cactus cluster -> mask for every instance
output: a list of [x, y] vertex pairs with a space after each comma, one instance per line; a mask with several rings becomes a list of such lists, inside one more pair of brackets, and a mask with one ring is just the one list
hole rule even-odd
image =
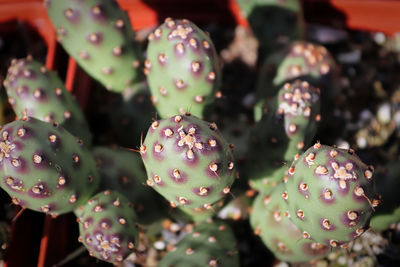
[[[313, 262], [352, 245], [370, 226], [376, 230], [383, 230], [400, 221], [400, 202], [397, 195], [399, 180], [398, 159], [388, 164], [386, 160], [375, 176], [371, 164], [378, 156], [364, 150], [357, 156], [354, 150], [328, 146], [319, 124], [325, 120], [325, 130], [332, 129], [330, 117], [342, 111], [329, 109], [339, 100], [345, 102], [346, 94], [338, 98], [337, 67], [329, 51], [321, 45], [302, 40], [303, 32], [302, 12], [299, 0], [237, 0], [260, 45], [258, 62], [250, 72], [261, 71], [248, 79], [255, 88], [228, 88], [224, 82], [231, 85], [243, 77], [229, 77], [229, 67], [223, 69], [211, 37], [190, 20], [166, 18], [161, 25], [147, 31], [148, 35], [136, 35], [127, 16], [115, 0], [45, 0], [47, 11], [56, 29], [58, 40], [66, 50], [90, 76], [111, 92], [94, 90], [88, 95], [90, 102], [86, 116], [56, 73], [30, 57], [12, 60], [4, 84], [9, 102], [18, 119], [0, 126], [0, 184], [14, 204], [54, 217], [70, 212], [75, 214], [79, 228], [79, 241], [92, 257], [119, 266], [125, 259], [139, 266], [175, 267], [180, 266], [253, 266], [250, 257], [242, 256], [253, 251], [252, 243], [261, 242], [280, 261], [299, 263]], [[0, 223], [0, 259], [8, 243], [8, 225]], [[396, 132], [395, 124], [385, 120], [388, 130], [383, 142], [390, 142], [389, 136]], [[147, 45], [146, 58], [141, 66], [142, 48]], [[0, 212], [0, 221], [11, 219], [6, 212]], [[142, 36], [143, 44], [134, 40], [135, 36]], [[96, 114], [103, 112], [100, 123]], [[358, 129], [351, 128], [349, 136]]]

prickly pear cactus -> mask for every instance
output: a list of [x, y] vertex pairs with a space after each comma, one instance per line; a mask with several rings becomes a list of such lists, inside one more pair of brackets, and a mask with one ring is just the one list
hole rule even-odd
[[250, 216], [250, 223], [256, 235], [259, 235], [264, 243], [273, 253], [277, 258], [283, 261], [294, 262], [306, 262], [326, 256], [331, 250], [329, 246], [326, 246], [309, 239], [303, 239], [302, 234], [298, 227], [290, 221], [289, 216], [288, 207], [281, 195], [285, 191], [285, 187], [282, 182], [270, 194], [259, 194], [254, 201], [251, 215]]
[[259, 78], [257, 82], [257, 94], [261, 97], [269, 97], [274, 96], [278, 88], [287, 82], [290, 82], [296, 79], [301, 79], [309, 82], [315, 86], [325, 89], [320, 93], [332, 102], [332, 97], [337, 96], [339, 89], [339, 80], [335, 62], [327, 49], [323, 46], [303, 41], [297, 41], [290, 44], [286, 49], [267, 57], [259, 74]]
[[230, 188], [235, 178], [236, 173], [230, 146], [220, 134], [215, 124], [206, 122], [196, 117], [189, 115], [177, 115], [170, 118], [153, 122], [149, 129], [144, 142], [139, 149], [147, 171], [147, 184], [152, 187], [169, 201], [172, 207], [183, 206], [199, 212], [212, 208], [212, 204], [216, 202], [230, 192]]
[[10, 241], [10, 230], [8, 225], [4, 222], [0, 222], [0, 260], [3, 259], [5, 253], [7, 249], [9, 241]]
[[254, 33], [259, 42], [260, 48], [263, 55], [271, 52], [275, 49], [290, 41], [302, 39], [304, 34], [304, 23], [303, 14], [300, 1], [298, 0], [236, 0], [243, 14], [247, 19]]
[[239, 266], [238, 252], [235, 246], [236, 241], [232, 231], [228, 225], [218, 221], [206, 221], [194, 227], [193, 231], [185, 236], [172, 251], [168, 252], [161, 260], [158, 266], [163, 267], [183, 267], [190, 266], [192, 267], [215, 266], [224, 267], [222, 266], [232, 267]]
[[34, 210], [54, 215], [60, 214], [72, 211], [80, 204], [86, 201], [97, 189], [99, 182], [98, 173], [94, 159], [90, 153], [84, 146], [81, 140], [75, 137], [60, 126], [41, 121], [31, 117], [24, 117], [19, 120], [10, 123], [3, 126], [0, 132], [1, 139], [0, 146], [0, 170], [1, 176], [0, 185], [12, 198], [13, 203]]
[[255, 189], [264, 191], [271, 183], [282, 181], [288, 166], [301, 152], [305, 146], [307, 147], [312, 140], [317, 130], [317, 125], [321, 118], [320, 113], [320, 98], [319, 89], [312, 86], [307, 82], [296, 80], [293, 84], [286, 83], [280, 90], [277, 96], [265, 107], [259, 110], [261, 119], [255, 126], [253, 130], [247, 164], [246, 173], [250, 180], [250, 185]]
[[86, 144], [90, 145], [92, 137], [84, 115], [78, 104], [72, 96], [66, 89], [63, 83], [56, 73], [47, 69], [47, 67], [29, 57], [24, 59], [13, 60], [8, 71], [7, 77], [4, 83], [9, 99], [9, 101], [18, 117], [27, 116], [33, 117], [48, 122], [56, 122], [74, 135], [82, 139]]
[[162, 118], [167, 118], [177, 114], [184, 114], [188, 112], [202, 119], [204, 108], [213, 98], [220, 85], [221, 79], [221, 73], [218, 58], [214, 46], [210, 37], [194, 24], [186, 19], [180, 20], [174, 20], [167, 18], [164, 23], [149, 35], [149, 44], [147, 48], [147, 58], [145, 61], [145, 71], [152, 95], [152, 100], [159, 113]]
[[46, 7], [50, 18], [56, 29], [58, 39], [70, 56], [72, 56], [78, 63], [88, 74], [101, 83], [108, 89], [116, 92], [120, 92], [141, 79], [140, 68], [141, 54], [138, 43], [134, 41], [135, 35], [132, 29], [128, 16], [120, 8], [116, 0], [89, 0], [81, 1], [67, 0], [45, 0]]
[[80, 235], [79, 239], [88, 250], [90, 255], [106, 262], [115, 263], [123, 261], [133, 250], [136, 246], [138, 241], [137, 216], [128, 199], [123, 195], [115, 191], [105, 191], [97, 194], [90, 199], [83, 207], [81, 214], [78, 219]]
[[92, 153], [96, 160], [100, 173], [101, 181], [100, 190], [114, 190], [124, 195], [130, 202], [134, 203], [134, 207], [140, 223], [149, 223], [158, 217], [163, 214], [160, 198], [157, 193], [146, 185], [146, 174], [141, 157], [137, 152], [122, 148], [99, 147], [94, 147]]
[[303, 237], [332, 247], [347, 246], [347, 243], [360, 235], [368, 228], [371, 215], [380, 202], [376, 197], [373, 178], [373, 168], [363, 163], [355, 154], [353, 150], [340, 149], [316, 143], [305, 152], [298, 159], [294, 161], [288, 172], [288, 177], [286, 181], [286, 189], [281, 195], [287, 201], [290, 218], [302, 231]]

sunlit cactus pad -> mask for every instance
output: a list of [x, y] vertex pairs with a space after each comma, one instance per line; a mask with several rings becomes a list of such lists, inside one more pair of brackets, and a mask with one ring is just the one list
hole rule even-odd
[[331, 251], [330, 247], [316, 242], [309, 239], [303, 239], [302, 234], [298, 227], [290, 221], [289, 216], [288, 207], [281, 195], [284, 191], [284, 184], [280, 183], [273, 192], [266, 194], [261, 193], [256, 198], [254, 202], [252, 212], [250, 216], [250, 223], [254, 230], [255, 234], [260, 236], [265, 245], [271, 250], [278, 259], [290, 262], [306, 262], [324, 257]]
[[58, 39], [70, 56], [74, 58], [85, 71], [95, 79], [102, 83], [107, 89], [118, 92], [122, 91], [141, 79], [140, 68], [141, 54], [138, 43], [134, 40], [135, 36], [128, 17], [115, 0], [87, 0], [83, 1], [69, 0], [45, 0], [46, 7], [50, 18], [57, 32]]
[[214, 98], [214, 94], [219, 88], [221, 80], [221, 73], [218, 58], [213, 44], [209, 36], [194, 24], [186, 19], [180, 20], [173, 20], [169, 18], [149, 36], [149, 44], [147, 48], [147, 58], [145, 62], [145, 72], [152, 95], [152, 100], [159, 113], [162, 118], [167, 118], [177, 114], [182, 114], [189, 112], [194, 115], [201, 118], [205, 107]]
[[235, 178], [236, 173], [231, 149], [229, 145], [220, 134], [215, 124], [206, 122], [189, 114], [187, 115], [177, 115], [170, 118], [153, 122], [149, 129], [144, 142], [140, 150], [147, 172], [147, 184], [152, 187], [169, 201], [172, 207], [183, 206], [200, 211], [204, 209], [212, 209], [212, 204], [220, 199], [230, 192], [230, 188]]
[[317, 242], [334, 247], [341, 246], [345, 247], [347, 243], [362, 234], [368, 227], [371, 215], [380, 202], [375, 193], [373, 177], [373, 168], [363, 163], [353, 150], [340, 149], [316, 143], [305, 152], [295, 161], [289, 169], [285, 192], [281, 196], [287, 201], [291, 220], [301, 229], [304, 238], [311, 239]]
[[55, 72], [47, 69], [43, 64], [29, 57], [25, 59], [12, 60], [10, 67], [6, 78], [4, 82], [10, 104], [18, 117], [27, 116], [33, 117], [48, 122], [56, 122], [74, 135], [82, 139], [87, 145], [91, 145], [91, 134], [83, 112], [74, 98], [66, 89], [62, 81]]
[[0, 172], [1, 176], [0, 185], [12, 198], [14, 203], [30, 209], [55, 215], [72, 211], [80, 204], [87, 201], [97, 188], [99, 183], [99, 179], [94, 158], [81, 141], [61, 127], [29, 117], [24, 117], [19, 120], [10, 123], [3, 126], [0, 132]]

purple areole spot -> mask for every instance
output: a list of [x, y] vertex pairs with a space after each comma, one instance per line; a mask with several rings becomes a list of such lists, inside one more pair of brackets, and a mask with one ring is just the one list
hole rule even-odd
[[38, 88], [33, 91], [33, 93], [34, 99], [40, 102], [44, 102], [48, 100], [45, 90], [42, 88]]
[[106, 18], [104, 8], [102, 4], [98, 4], [96, 5], [91, 7], [90, 14], [93, 18], [95, 20], [99, 22], [104, 22]]
[[326, 221], [326, 218], [320, 218], [319, 221], [320, 228], [325, 231], [332, 231], [336, 229], [336, 227], [333, 223], [332, 225], [329, 221]]
[[72, 23], [76, 23], [79, 19], [80, 16], [78, 11], [74, 9], [70, 8], [68, 8], [64, 10], [64, 15], [68, 21]]
[[4, 182], [7, 187], [8, 188], [12, 191], [17, 193], [21, 193], [25, 191], [24, 185], [23, 181], [17, 178], [16, 178], [9, 176], [5, 176], [3, 179]]
[[13, 169], [18, 173], [22, 174], [26, 174], [29, 171], [28, 166], [25, 159], [21, 157], [13, 158], [9, 157], [7, 161], [6, 161], [8, 166]]
[[320, 195], [320, 197], [321, 201], [325, 203], [326, 204], [330, 205], [335, 201], [335, 197], [333, 195], [331, 190], [326, 189], [322, 189]]
[[165, 185], [161, 178], [159, 176], [152, 173], [151, 175], [153, 180], [157, 185], [161, 187]]
[[169, 169], [168, 174], [172, 181], [178, 184], [183, 184], [187, 182], [188, 180], [188, 178], [185, 172], [182, 171], [177, 169]]
[[50, 192], [46, 183], [44, 182], [38, 182], [40, 183], [36, 183], [28, 192], [28, 195], [33, 198], [38, 198], [42, 199], [43, 198], [47, 198], [51, 196], [51, 192]]
[[184, 80], [180, 79], [174, 79], [174, 84], [176, 89], [180, 91], [181, 91], [187, 88], [188, 85]]
[[188, 71], [196, 78], [200, 78], [202, 75], [204, 68], [204, 64], [200, 61], [194, 61], [189, 64], [189, 66]]
[[91, 217], [89, 217], [85, 219], [83, 223], [84, 229], [85, 229], [89, 228], [92, 224], [93, 222], [93, 218]]
[[192, 150], [193, 151], [192, 158], [189, 158], [187, 153], [188, 149], [186, 149], [182, 154], [181, 152], [181, 157], [183, 162], [192, 167], [194, 167], [198, 164], [199, 160], [199, 158], [196, 151]]
[[167, 126], [162, 128], [161, 128], [159, 132], [159, 134], [160, 138], [165, 139], [177, 137], [176, 132], [176, 130], [174, 129], [172, 129], [172, 127]]
[[153, 144], [152, 153], [153, 157], [158, 161], [162, 161], [164, 159], [165, 155], [165, 151], [163, 146], [157, 141]]
[[353, 191], [353, 200], [358, 203], [363, 203], [361, 202], [367, 201], [367, 196], [363, 195], [357, 196]]
[[343, 224], [344, 225], [350, 228], [355, 227], [360, 221], [363, 216], [361, 215], [364, 214], [360, 211], [351, 211], [354, 216], [352, 219], [350, 215], [349, 217], [348, 211], [345, 211], [340, 217], [340, 219]]
[[50, 146], [54, 149], [59, 149], [61, 146], [61, 141], [58, 135], [52, 132], [49, 132], [47, 136], [48, 136], [48, 140], [50, 144]]
[[213, 186], [206, 186], [208, 187], [203, 186], [203, 187], [196, 188], [192, 188], [192, 192], [198, 196], [202, 197], [206, 197], [210, 195], [211, 194], [213, 190]]
[[92, 44], [94, 45], [98, 45], [102, 43], [103, 39], [103, 34], [99, 32], [97, 33], [92, 33], [87, 36], [88, 41]]
[[349, 182], [348, 180], [338, 180], [337, 183], [337, 191], [341, 196], [345, 196], [348, 195], [350, 187]]
[[70, 180], [68, 175], [65, 173], [60, 172], [59, 174], [58, 172], [57, 181], [57, 189], [62, 189], [68, 185]]
[[107, 218], [103, 218], [105, 219], [101, 219], [98, 223], [98, 226], [102, 229], [106, 230], [112, 227], [113, 224], [111, 220]]
[[73, 162], [72, 166], [76, 169], [80, 168], [82, 159], [79, 155], [74, 153], [73, 155], [72, 153], [72, 164]]
[[302, 249], [303, 253], [307, 255], [314, 256], [323, 255], [330, 250], [330, 247], [322, 244], [320, 244], [313, 242], [307, 242], [302, 245]]
[[175, 45], [174, 48], [174, 52], [176, 57], [180, 57], [185, 54], [186, 47], [185, 46], [183, 43], [179, 43]]
[[303, 182], [305, 181], [301, 181], [298, 185], [298, 192], [304, 196], [304, 197], [308, 198], [310, 193], [309, 193], [308, 189], [308, 185]]
[[24, 98], [28, 95], [29, 91], [29, 87], [25, 85], [18, 87], [16, 91], [18, 96], [23, 99]]
[[183, 206], [190, 205], [192, 202], [186, 198], [184, 197], [177, 196], [175, 197], [178, 203]]
[[211, 178], [219, 178], [220, 168], [222, 167], [220, 163], [216, 163], [214, 162], [210, 164], [218, 166], [216, 167], [218, 168], [214, 171], [210, 165], [207, 166], [205, 170], [206, 175]]
[[[20, 139], [25, 140], [29, 139], [35, 136], [35, 135], [34, 131], [31, 128], [24, 126], [17, 128], [17, 134]], [[19, 132], [19, 134], [18, 135], [18, 130], [21, 129]]]

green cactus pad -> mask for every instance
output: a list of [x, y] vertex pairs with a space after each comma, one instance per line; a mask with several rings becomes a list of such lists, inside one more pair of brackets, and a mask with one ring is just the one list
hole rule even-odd
[[284, 50], [272, 55], [266, 59], [260, 72], [257, 84], [257, 94], [261, 97], [269, 97], [274, 96], [278, 88], [287, 82], [290, 82], [296, 79], [301, 79], [309, 82], [315, 86], [325, 90], [320, 93], [329, 100], [332, 101], [332, 97], [337, 96], [339, 89], [339, 82], [338, 73], [336, 69], [336, 65], [333, 58], [325, 47], [308, 42], [300, 41], [295, 41]]
[[123, 261], [133, 250], [136, 246], [139, 238], [139, 235], [136, 223], [137, 217], [127, 198], [121, 194], [115, 191], [105, 191], [97, 194], [88, 201], [81, 209], [81, 213], [78, 219], [80, 235], [79, 239], [85, 246], [88, 250], [90, 255], [106, 262], [115, 263]]
[[250, 149], [248, 155], [246, 173], [250, 181], [250, 185], [255, 189], [263, 191], [275, 182], [281, 182], [287, 169], [287, 165], [291, 163], [312, 140], [317, 130], [317, 125], [320, 120], [320, 100], [319, 89], [312, 86], [307, 82], [297, 80], [291, 84], [287, 82], [280, 90], [277, 96], [267, 104], [269, 105], [262, 109], [262, 119], [257, 123], [252, 131], [252, 135]]
[[288, 206], [281, 196], [285, 189], [284, 184], [281, 183], [271, 192], [267, 194], [259, 194], [254, 201], [252, 212], [250, 216], [250, 223], [254, 230], [255, 234], [259, 235], [264, 243], [273, 253], [277, 258], [283, 261], [294, 262], [306, 262], [324, 257], [331, 251], [330, 247], [316, 242], [309, 239], [303, 239], [302, 234], [298, 227], [289, 220]]
[[41, 121], [31, 117], [25, 117], [21, 119], [4, 125], [0, 133], [1, 138], [0, 147], [0, 186], [11, 196], [14, 203], [30, 209], [55, 215], [72, 211], [80, 204], [87, 201], [97, 188], [99, 183], [99, 179], [94, 158], [84, 146], [82, 142], [60, 126]]
[[164, 23], [155, 30], [149, 37], [149, 44], [147, 48], [147, 58], [145, 62], [145, 71], [152, 95], [152, 101], [162, 118], [167, 118], [177, 114], [182, 114], [189, 112], [198, 117], [202, 118], [205, 107], [214, 98], [214, 94], [219, 88], [221, 80], [221, 73], [217, 55], [213, 44], [209, 36], [191, 22], [187, 20], [174, 20], [167, 18]]
[[141, 54], [138, 43], [134, 41], [135, 35], [132, 29], [128, 16], [120, 8], [115, 0], [87, 0], [83, 1], [65, 0], [45, 0], [47, 11], [56, 29], [58, 38], [64, 48], [78, 63], [88, 74], [101, 83], [108, 89], [116, 92], [120, 92], [141, 79], [140, 68]]
[[175, 249], [169, 252], [163, 257], [159, 263], [158, 267], [205, 267], [203, 266], [234, 267], [239, 266], [239, 259], [237, 250], [235, 246], [236, 241], [232, 231], [228, 225], [218, 221], [206, 221], [194, 227], [193, 232], [187, 234], [178, 244]]
[[230, 146], [220, 134], [215, 124], [206, 122], [188, 114], [183, 116], [179, 115], [166, 119], [152, 122], [140, 151], [147, 171], [147, 184], [152, 187], [169, 201], [172, 207], [183, 206], [200, 212], [205, 209], [212, 209], [212, 205], [230, 192], [230, 188], [235, 178], [236, 171]]
[[373, 178], [373, 168], [366, 165], [355, 154], [353, 150], [339, 149], [317, 143], [299, 157], [288, 170], [288, 178], [286, 182], [286, 191], [281, 195], [288, 203], [290, 218], [301, 230], [305, 238], [310, 238], [317, 242], [335, 247], [340, 246], [346, 247], [347, 243], [362, 234], [368, 227], [371, 216], [380, 201], [376, 197]]
[[40, 62], [34, 61], [29, 57], [26, 59], [13, 60], [9, 69], [7, 77], [4, 83], [9, 99], [9, 101], [18, 117], [27, 116], [33, 117], [48, 122], [56, 122], [71, 133], [81, 139], [90, 146], [92, 137], [83, 112], [76, 101], [66, 89], [63, 83], [56, 73], [47, 69]]
[[133, 204], [139, 220], [139, 223], [149, 223], [163, 214], [159, 195], [146, 185], [146, 173], [139, 153], [122, 148], [94, 147], [93, 151], [92, 151], [100, 171], [101, 182], [100, 185], [100, 190], [115, 190], [122, 194]]

